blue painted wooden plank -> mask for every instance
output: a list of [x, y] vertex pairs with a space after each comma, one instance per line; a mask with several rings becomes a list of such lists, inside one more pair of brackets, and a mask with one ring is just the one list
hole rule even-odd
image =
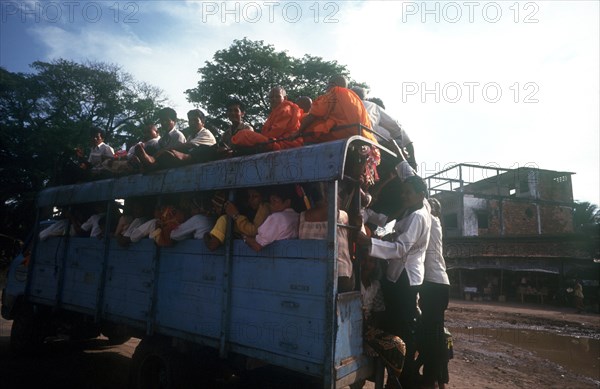
[[275, 314], [269, 316], [259, 315], [250, 307], [238, 308], [231, 311], [231, 324], [229, 330], [229, 342], [282, 355], [294, 357], [306, 361], [323, 362], [325, 348], [324, 321], [314, 320], [307, 318], [299, 318], [293, 315]]
[[65, 237], [51, 237], [44, 241], [38, 241], [36, 248], [36, 264], [53, 264], [58, 261], [58, 259], [62, 254], [65, 242]]
[[342, 361], [352, 356], [357, 356], [363, 354], [362, 325], [362, 304], [359, 292], [354, 292], [338, 295], [337, 302], [337, 331], [335, 339], [335, 354], [334, 365], [338, 366], [342, 365]]
[[262, 290], [268, 290], [276, 292], [305, 295], [323, 296], [327, 283], [326, 276], [327, 261], [310, 259], [271, 257], [261, 257], [262, 251], [258, 253], [252, 252], [252, 256], [234, 256], [234, 261], [232, 269], [232, 283], [233, 287]]
[[30, 286], [30, 295], [36, 297], [42, 298], [51, 301], [55, 301], [57, 291], [58, 279], [58, 272], [54, 265], [39, 264], [41, 265], [36, 265], [31, 274]]
[[324, 320], [325, 308], [324, 310], [325, 299], [320, 297], [296, 295], [288, 293], [284, 293], [269, 291], [262, 291], [258, 290], [234, 287], [232, 291], [231, 309], [252, 307], [255, 312], [257, 317], [260, 316], [270, 317], [274, 314], [279, 314], [296, 316], [299, 318], [304, 318], [316, 320]]
[[304, 240], [298, 239], [290, 239], [277, 241], [267, 246], [257, 253], [243, 242], [240, 238], [234, 241], [234, 249], [233, 253], [234, 257], [243, 256], [247, 257], [268, 258], [289, 258], [312, 259], [328, 259], [327, 240], [318, 240], [308, 239]]
[[170, 190], [180, 192], [249, 187], [255, 186], [338, 179], [342, 177], [346, 153], [346, 145], [357, 138], [353, 138], [307, 146], [301, 148], [284, 150], [193, 165], [146, 174], [137, 174], [113, 179], [101, 180], [80, 184], [49, 188], [39, 193], [37, 200], [39, 207], [50, 206], [58, 206], [140, 196], [157, 195]]

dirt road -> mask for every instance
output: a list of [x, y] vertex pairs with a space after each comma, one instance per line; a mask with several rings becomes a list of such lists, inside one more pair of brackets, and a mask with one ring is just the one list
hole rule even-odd
[[[489, 388], [494, 389], [543, 387], [548, 388], [600, 388], [600, 316], [596, 314], [573, 314], [571, 309], [503, 304], [487, 304], [452, 300], [447, 316], [447, 324], [453, 332], [455, 349], [454, 358], [450, 363], [450, 388]], [[46, 352], [33, 358], [13, 358], [8, 349], [11, 322], [0, 320], [0, 367], [1, 387], [5, 389], [37, 387], [50, 388], [75, 388], [98, 389], [126, 388], [130, 358], [138, 341], [132, 340], [121, 346], [110, 346], [101, 338], [75, 344], [65, 342], [53, 344]], [[298, 379], [281, 377], [275, 380], [271, 377], [258, 385], [262, 388], [291, 387], [290, 383]], [[212, 381], [203, 383], [197, 387], [234, 388], [245, 388], [250, 386], [247, 382], [227, 383]], [[373, 388], [372, 384], [367, 384], [365, 388]]]

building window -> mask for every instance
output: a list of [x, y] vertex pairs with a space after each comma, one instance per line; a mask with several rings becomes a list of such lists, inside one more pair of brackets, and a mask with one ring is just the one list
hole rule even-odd
[[489, 212], [477, 212], [477, 216], [478, 226], [479, 229], [488, 229], [489, 227]]
[[444, 226], [447, 228], [458, 228], [458, 220], [456, 212], [451, 214], [448, 214], [444, 216]]

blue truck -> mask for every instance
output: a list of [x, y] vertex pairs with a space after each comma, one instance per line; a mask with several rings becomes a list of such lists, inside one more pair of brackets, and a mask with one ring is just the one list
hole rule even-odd
[[[257, 253], [249, 248], [241, 239], [234, 239], [229, 226], [225, 246], [210, 252], [201, 240], [182, 241], [171, 247], [159, 247], [149, 238], [123, 248], [108, 234], [102, 239], [66, 235], [32, 242], [30, 258], [18, 257], [13, 260], [2, 296], [2, 317], [14, 321], [11, 333], [11, 350], [22, 353], [35, 352], [44, 341], [60, 332], [75, 338], [95, 337], [102, 333], [114, 344], [123, 343], [133, 336], [141, 339], [131, 361], [130, 386], [136, 388], [159, 387], [181, 387], [182, 360], [193, 360], [185, 355], [200, 355], [207, 350], [225, 360], [243, 361], [237, 365], [269, 364], [305, 375], [319, 387], [330, 388], [358, 385], [373, 374], [375, 362], [363, 354], [361, 297], [359, 291], [337, 293], [337, 228], [352, 228], [328, 222], [328, 238], [324, 240], [285, 240], [276, 242]], [[338, 190], [342, 182], [357, 187], [358, 181], [348, 160], [357, 156], [356, 149], [369, 144], [369, 140], [356, 136], [348, 139], [274, 152], [238, 157], [155, 172], [45, 189], [36, 197], [39, 211], [53, 207], [64, 209], [79, 204], [104, 201], [111, 208], [115, 199], [222, 190], [228, 192], [249, 187], [316, 182], [325, 183], [328, 188], [329, 220], [337, 220]], [[42, 222], [37, 221], [33, 236], [38, 237]], [[358, 199], [352, 206], [361, 206]]]

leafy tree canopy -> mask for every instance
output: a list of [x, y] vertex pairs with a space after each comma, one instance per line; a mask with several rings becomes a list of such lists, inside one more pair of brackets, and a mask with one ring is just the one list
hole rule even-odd
[[326, 61], [319, 57], [308, 55], [298, 58], [293, 57], [284, 51], [276, 51], [274, 47], [261, 41], [253, 41], [245, 38], [241, 40], [235, 40], [229, 48], [217, 51], [214, 55], [212, 62], [208, 61], [198, 71], [201, 77], [196, 87], [186, 91], [189, 101], [198, 104], [207, 110], [209, 115], [214, 118], [223, 126], [226, 119], [226, 103], [232, 95], [238, 98], [246, 105], [246, 121], [256, 125], [265, 122], [270, 110], [268, 96], [270, 90], [275, 86], [285, 87], [289, 100], [295, 100], [301, 96], [309, 96], [313, 99], [324, 92], [330, 77], [336, 74], [342, 74], [354, 85], [366, 87], [366, 84], [354, 82], [350, 77], [347, 67], [334, 61]]
[[600, 210], [597, 205], [586, 201], [582, 202], [576, 201], [574, 209], [574, 222], [576, 230], [581, 230], [587, 227], [596, 225], [600, 224]]
[[53, 180], [58, 159], [65, 153], [71, 154], [76, 146], [89, 148], [89, 130], [93, 125], [107, 130], [107, 142], [117, 149], [124, 143], [140, 139], [142, 135], [140, 126], [144, 121], [153, 119], [155, 113], [166, 100], [162, 91], [155, 87], [135, 80], [116, 65], [96, 62], [82, 64], [61, 59], [53, 62], [34, 62], [31, 66], [33, 73], [12, 73], [0, 67], [0, 233], [22, 236], [34, 219], [33, 201], [35, 194]]

